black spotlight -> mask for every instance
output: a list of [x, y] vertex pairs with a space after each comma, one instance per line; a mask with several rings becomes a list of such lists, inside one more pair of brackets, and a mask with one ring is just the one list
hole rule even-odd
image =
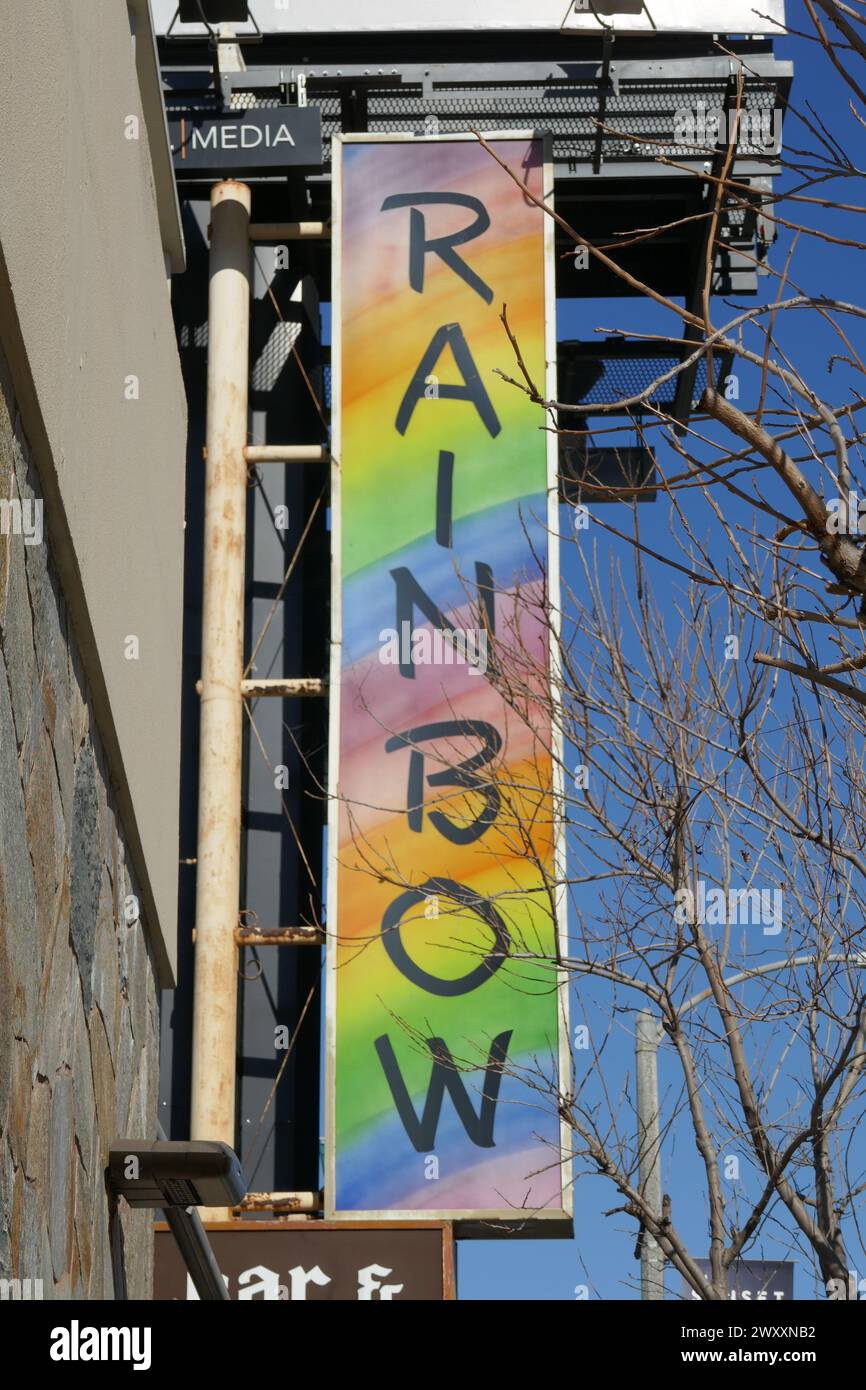
[[215, 1141], [164, 1141], [116, 1140], [109, 1145], [109, 1172], [113, 1188], [133, 1207], [209, 1206], [229, 1207], [238, 1205], [248, 1190], [238, 1157], [228, 1145]]

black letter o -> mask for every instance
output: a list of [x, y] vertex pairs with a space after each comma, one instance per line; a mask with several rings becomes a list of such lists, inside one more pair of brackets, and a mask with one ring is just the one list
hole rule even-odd
[[[465, 886], [445, 878], [429, 880], [418, 888], [405, 891], [389, 905], [382, 919], [381, 926], [383, 944], [391, 962], [409, 981], [432, 994], [444, 997], [455, 997], [472, 991], [487, 981], [504, 963], [510, 947], [510, 936], [502, 919], [488, 900]], [[405, 913], [413, 906], [424, 901], [431, 894], [445, 896], [475, 911], [493, 930], [496, 940], [493, 950], [470, 973], [456, 979], [441, 979], [420, 968], [410, 957], [401, 938], [399, 924]]]

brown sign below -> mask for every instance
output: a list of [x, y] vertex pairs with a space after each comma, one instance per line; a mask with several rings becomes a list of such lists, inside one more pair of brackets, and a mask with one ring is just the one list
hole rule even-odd
[[[232, 1300], [291, 1301], [438, 1301], [455, 1298], [453, 1232], [446, 1223], [392, 1223], [375, 1225], [352, 1222], [237, 1221], [207, 1224], [206, 1231]], [[155, 1232], [154, 1300], [184, 1300], [198, 1297], [174, 1238], [165, 1223], [156, 1223]]]

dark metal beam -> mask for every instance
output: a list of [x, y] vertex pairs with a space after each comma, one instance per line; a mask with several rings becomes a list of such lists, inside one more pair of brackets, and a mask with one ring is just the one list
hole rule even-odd
[[182, 1208], [169, 1206], [162, 1210], [200, 1299], [204, 1301], [231, 1301], [201, 1219], [195, 1207]]

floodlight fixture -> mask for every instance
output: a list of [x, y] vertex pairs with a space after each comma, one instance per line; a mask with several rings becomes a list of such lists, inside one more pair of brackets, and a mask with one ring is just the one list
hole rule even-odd
[[218, 1141], [118, 1140], [109, 1145], [109, 1175], [114, 1189], [132, 1208], [158, 1208], [200, 1206], [215, 1207], [233, 1207], [239, 1205], [248, 1188], [238, 1157], [227, 1144]]

